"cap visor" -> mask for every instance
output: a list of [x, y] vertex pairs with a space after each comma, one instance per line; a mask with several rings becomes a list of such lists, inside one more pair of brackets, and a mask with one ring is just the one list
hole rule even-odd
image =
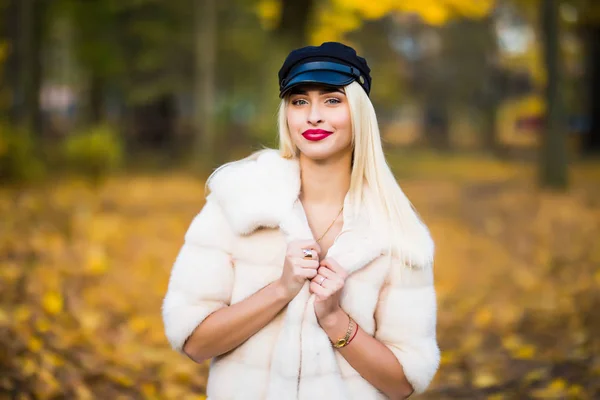
[[356, 78], [345, 74], [332, 71], [322, 71], [316, 70], [314, 71], [307, 71], [296, 76], [284, 87], [279, 96], [283, 97], [293, 88], [303, 84], [321, 84], [329, 86], [339, 87], [347, 85], [354, 81]]

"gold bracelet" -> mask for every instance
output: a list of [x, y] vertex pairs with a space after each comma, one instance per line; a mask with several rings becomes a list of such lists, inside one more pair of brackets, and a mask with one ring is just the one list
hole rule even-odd
[[349, 323], [347, 331], [345, 337], [339, 339], [332, 345], [336, 348], [341, 348], [347, 345], [354, 327], [354, 321], [349, 315]]

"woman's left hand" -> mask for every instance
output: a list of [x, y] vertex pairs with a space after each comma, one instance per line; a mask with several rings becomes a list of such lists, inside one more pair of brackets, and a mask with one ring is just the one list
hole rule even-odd
[[320, 266], [317, 271], [319, 273], [311, 280], [310, 287], [310, 292], [316, 295], [314, 306], [315, 312], [318, 320], [321, 324], [330, 317], [334, 317], [337, 312], [341, 311], [340, 303], [341, 293], [348, 275], [344, 269], [335, 261], [330, 258], [320, 261]]

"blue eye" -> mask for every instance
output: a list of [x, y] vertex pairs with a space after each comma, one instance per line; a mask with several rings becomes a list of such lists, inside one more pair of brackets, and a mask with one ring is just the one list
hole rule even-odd
[[330, 98], [326, 100], [326, 102], [330, 102], [332, 104], [338, 104], [342, 102], [339, 99], [335, 98]]
[[299, 105], [302, 103], [300, 102], [308, 103], [303, 99], [296, 99], [291, 102], [292, 105]]

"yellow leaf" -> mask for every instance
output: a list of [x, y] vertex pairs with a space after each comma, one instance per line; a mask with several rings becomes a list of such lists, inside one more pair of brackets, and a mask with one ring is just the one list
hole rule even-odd
[[157, 390], [155, 386], [153, 384], [149, 383], [145, 383], [141, 385], [141, 387], [142, 393], [148, 398], [155, 398], [157, 395]]
[[442, 5], [433, 3], [435, 4], [425, 7], [421, 10], [420, 15], [423, 19], [426, 22], [433, 25], [441, 25], [445, 23], [449, 19], [450, 15], [449, 10]]
[[14, 318], [19, 322], [23, 322], [29, 319], [32, 313], [30, 308], [25, 305], [21, 305], [16, 308], [14, 315]]
[[516, 349], [516, 350], [513, 355], [515, 358], [520, 359], [531, 359], [534, 357], [535, 353], [535, 347], [531, 345], [525, 345]]
[[260, 0], [256, 7], [256, 11], [258, 15], [263, 28], [268, 29], [272, 29], [276, 27], [279, 22], [281, 14], [281, 2], [276, 0]]
[[515, 335], [509, 335], [511, 336], [503, 337], [502, 339], [502, 343], [505, 348], [510, 351], [515, 350], [516, 350], [521, 346], [523, 345], [522, 339], [519, 336]]
[[87, 311], [82, 312], [79, 318], [81, 324], [85, 331], [95, 331], [100, 324], [102, 320], [102, 315], [98, 312], [90, 310], [85, 310]]
[[545, 388], [539, 389], [532, 391], [532, 395], [536, 398], [545, 399], [553, 399], [564, 398], [566, 393], [566, 389], [567, 383], [564, 379], [559, 378], [554, 380]]
[[53, 398], [59, 391], [60, 385], [54, 376], [48, 370], [40, 369], [38, 377], [44, 382], [45, 386], [43, 389], [43, 394], [42, 398]]
[[9, 283], [13, 283], [17, 281], [23, 274], [23, 270], [19, 268], [16, 264], [12, 263], [2, 263], [0, 266], [0, 276], [4, 282]]
[[479, 372], [475, 377], [473, 383], [475, 387], [482, 388], [492, 386], [498, 383], [498, 379], [493, 375], [491, 373], [483, 372]]
[[87, 271], [94, 275], [100, 275], [104, 273], [108, 270], [108, 261], [105, 253], [103, 249], [99, 248], [93, 248], [88, 255], [87, 268], [86, 266]]
[[548, 375], [548, 370], [544, 369], [545, 368], [541, 368], [539, 369], [533, 370], [529, 372], [525, 375], [525, 382], [530, 383], [537, 381], [539, 381], [545, 379]]
[[47, 352], [42, 352], [41, 355], [41, 359], [43, 363], [52, 369], [61, 366], [65, 364], [64, 360], [58, 355], [53, 353]]
[[553, 380], [549, 386], [549, 389], [552, 391], [563, 391], [566, 387], [567, 383], [564, 379], [560, 378]]
[[481, 346], [483, 340], [483, 336], [481, 333], [477, 332], [476, 333], [472, 333], [466, 336], [462, 344], [462, 349], [467, 352], [473, 351], [477, 349]]
[[583, 397], [584, 393], [584, 388], [580, 385], [578, 385], [574, 384], [576, 385], [571, 385], [568, 390], [568, 395], [572, 397], [580, 398]]
[[110, 371], [106, 374], [110, 377], [109, 378], [118, 383], [124, 386], [130, 387], [134, 385], [134, 383], [132, 379], [124, 374], [120, 372], [116, 371]]
[[498, 311], [495, 317], [498, 325], [505, 326], [510, 326], [522, 316], [523, 312], [523, 308], [518, 306], [514, 304], [506, 304]]
[[161, 382], [161, 393], [165, 399], [179, 399], [186, 400], [186, 396], [189, 392], [183, 387], [167, 382], [169, 381]]
[[137, 334], [141, 333], [149, 327], [148, 322], [145, 318], [137, 316], [137, 317], [132, 318], [129, 323], [130, 329]]
[[535, 275], [535, 274], [528, 270], [520, 268], [513, 270], [513, 275], [515, 282], [525, 289], [530, 290], [534, 289], [539, 282], [539, 277]]
[[488, 326], [492, 320], [493, 316], [491, 311], [487, 308], [483, 308], [476, 313], [474, 321], [476, 326], [479, 328], [484, 328]]
[[27, 358], [23, 360], [21, 365], [22, 371], [26, 376], [30, 376], [36, 374], [39, 369], [37, 365], [34, 360]]
[[92, 393], [87, 387], [82, 384], [78, 384], [75, 388], [75, 391], [77, 395], [77, 399], [84, 400], [93, 399], [94, 397]]
[[43, 333], [47, 332], [50, 329], [51, 325], [47, 318], [42, 317], [42, 318], [37, 319], [35, 323], [36, 328], [39, 332]]
[[62, 311], [63, 307], [63, 299], [61, 294], [55, 291], [50, 291], [45, 294], [42, 301], [42, 305], [45, 311], [52, 315], [57, 314]]
[[35, 337], [31, 337], [28, 342], [27, 346], [32, 352], [37, 353], [42, 347], [42, 342], [39, 338]]
[[204, 394], [199, 394], [197, 395], [191, 395], [190, 397], [186, 397], [186, 400], [188, 399], [193, 400], [206, 400], [207, 398], [208, 397]]
[[451, 350], [447, 350], [442, 352], [440, 361], [442, 365], [446, 365], [454, 363], [456, 360], [456, 352]]

